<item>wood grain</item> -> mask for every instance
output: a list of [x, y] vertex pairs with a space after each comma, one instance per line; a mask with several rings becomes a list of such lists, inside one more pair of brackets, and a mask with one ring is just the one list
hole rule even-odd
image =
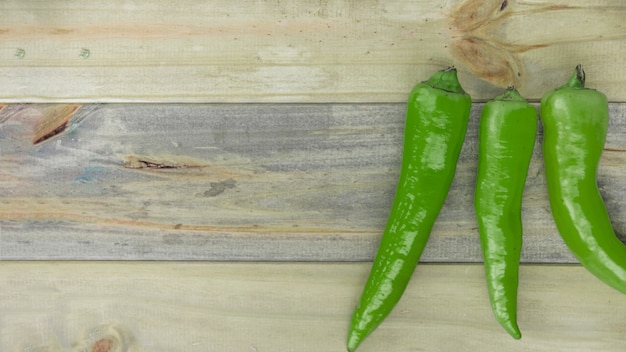
[[[58, 111], [71, 111], [62, 104], [10, 104], [0, 112], [0, 255], [2, 259], [143, 260], [263, 260], [348, 261], [372, 259], [387, 218], [399, 172], [404, 118], [404, 104], [85, 104], [72, 113], [63, 132], [34, 145], [33, 139], [43, 119], [59, 119]], [[473, 208], [476, 161], [477, 120], [483, 104], [475, 104], [453, 186], [421, 260], [428, 262], [478, 262], [482, 260]], [[524, 196], [524, 262], [576, 262], [558, 235], [550, 214], [542, 165], [540, 129]], [[610, 104], [610, 129], [597, 180], [617, 233], [626, 242], [625, 168], [626, 160], [626, 104]]]
[[[64, 352], [69, 351], [111, 352], [210, 351], [344, 351], [349, 320], [371, 264], [303, 263], [214, 263], [2, 262], [0, 268], [0, 349], [6, 351]], [[520, 278], [518, 320], [524, 337], [514, 341], [496, 322], [490, 310], [482, 265], [426, 265], [418, 267], [401, 301], [384, 323], [364, 342], [359, 351], [486, 351], [517, 351], [554, 352], [589, 351], [622, 352], [625, 345], [626, 296], [604, 285], [579, 266], [522, 265]]]
[[490, 99], [504, 86], [515, 83], [526, 97], [537, 100], [543, 93], [563, 81], [579, 62], [586, 67], [589, 85], [606, 93], [611, 101], [626, 102], [626, 74], [622, 67], [622, 58], [626, 56], [626, 5], [622, 0], [591, 1], [516, 0], [460, 1], [429, 0], [359, 1], [252, 1], [200, 0], [132, 2], [117, 0], [88, 5], [79, 1], [27, 1], [1, 1], [0, 48], [0, 100], [10, 102], [402, 102], [413, 84], [431, 75], [436, 70], [453, 64], [459, 68], [462, 84], [476, 100]]

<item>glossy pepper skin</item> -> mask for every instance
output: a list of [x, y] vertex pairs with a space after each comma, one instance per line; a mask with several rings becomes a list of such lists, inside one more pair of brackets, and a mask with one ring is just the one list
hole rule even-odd
[[574, 73], [566, 84], [544, 95], [541, 101], [541, 117], [544, 128], [543, 150], [546, 176], [551, 209], [555, 223], [562, 238], [571, 251], [584, 267], [603, 282], [626, 294], [626, 246], [616, 237], [605, 206], [597, 187], [596, 176], [598, 166], [605, 142], [608, 125], [608, 105], [606, 96], [599, 91], [584, 88], [585, 73], [579, 64]]
[[454, 176], [457, 162], [464, 140], [468, 123], [471, 104], [471, 97], [464, 92], [457, 79], [457, 73], [453, 67], [436, 73], [429, 79], [416, 85], [410, 93], [407, 106], [401, 171], [391, 211], [368, 279], [359, 303], [354, 312], [350, 328], [347, 345], [348, 352], [355, 351], [358, 346], [388, 315], [401, 297], [417, 264], [428, 239], [433, 225], [444, 203]]
[[517, 297], [519, 264], [522, 245], [522, 230], [521, 209], [523, 192], [536, 138], [538, 117], [536, 109], [528, 103], [514, 88], [510, 86], [504, 93], [485, 104], [480, 118], [479, 137], [478, 168], [474, 202], [484, 260], [488, 291], [493, 312], [497, 321], [515, 339], [521, 338], [521, 333], [517, 324]]

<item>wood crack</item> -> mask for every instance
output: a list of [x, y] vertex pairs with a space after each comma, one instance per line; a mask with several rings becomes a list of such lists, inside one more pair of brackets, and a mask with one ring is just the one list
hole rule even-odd
[[37, 145], [53, 138], [65, 132], [69, 126], [72, 118], [81, 105], [73, 104], [62, 105], [58, 105], [45, 109], [41, 118], [35, 127], [34, 131], [33, 144]]

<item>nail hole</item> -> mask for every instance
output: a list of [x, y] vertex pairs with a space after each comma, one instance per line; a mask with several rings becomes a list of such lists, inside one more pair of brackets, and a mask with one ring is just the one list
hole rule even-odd
[[85, 59], [89, 58], [90, 54], [90, 50], [83, 48], [80, 53], [79, 56], [80, 57], [83, 59]]

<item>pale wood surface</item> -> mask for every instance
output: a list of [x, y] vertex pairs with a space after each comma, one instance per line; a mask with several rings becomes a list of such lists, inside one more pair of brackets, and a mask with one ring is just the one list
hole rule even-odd
[[458, 66], [462, 83], [475, 99], [484, 100], [492, 97], [502, 86], [515, 83], [528, 98], [535, 99], [564, 80], [579, 62], [587, 68], [589, 85], [606, 93], [611, 101], [626, 102], [626, 72], [623, 68], [623, 59], [626, 55], [626, 2], [619, 0], [541, 0], [509, 1], [495, 0], [482, 1], [414, 0], [374, 1], [335, 0], [325, 1], [231, 1], [227, 0], [137, 1], [116, 0], [103, 2], [18, 0], [0, 2], [0, 82], [0, 100], [14, 102], [118, 102], [403, 102], [410, 87], [436, 70], [451, 65]]
[[[100, 352], [242, 351], [249, 352], [272, 351], [345, 351], [345, 340], [351, 314], [371, 264], [303, 263], [114, 263], [100, 262], [48, 263], [5, 262], [0, 264], [0, 350], [10, 352], [22, 351], [51, 352], [81, 351]], [[481, 265], [419, 265], [400, 303], [384, 323], [363, 344], [359, 351], [447, 351], [621, 352], [626, 347], [626, 296], [602, 284], [579, 266], [527, 265], [521, 267], [519, 298], [519, 322], [523, 335], [521, 340], [513, 340], [494, 320], [489, 304]]]
[[[626, 103], [626, 71], [622, 68], [626, 50], [626, 2], [619, 0], [434, 1], [426, 0], [368, 1], [125, 1], [0, 1], [0, 315], [0, 351], [45, 352], [251, 351], [343, 351], [348, 324], [371, 263], [322, 263], [318, 261], [359, 261], [373, 258], [397, 182], [406, 94], [414, 84], [451, 63], [458, 67], [461, 82], [476, 101], [489, 99], [513, 82], [532, 101], [564, 81], [578, 62], [586, 66], [588, 85], [607, 94], [611, 103], [611, 126], [599, 174], [599, 184], [617, 232], [626, 241], [625, 166]], [[462, 262], [467, 264], [421, 264], [397, 309], [359, 350], [366, 351], [625, 351], [626, 298], [575, 265], [522, 265], [518, 317], [524, 338], [514, 342], [495, 322], [490, 311], [481, 264], [481, 255], [472, 207], [477, 119], [481, 105], [476, 103], [454, 185], [423, 256], [423, 262]], [[524, 263], [571, 263], [575, 261], [558, 236], [549, 215], [538, 139], [524, 200]], [[168, 262], [18, 262], [14, 259], [159, 260]], [[175, 103], [318, 103], [314, 104], [172, 104], [100, 105], [96, 102]], [[182, 260], [264, 261], [251, 263], [186, 262]], [[46, 102], [63, 104], [21, 104], [27, 102]], [[316, 261], [304, 263], [266, 261]]]
[[[0, 111], [0, 254], [3, 259], [227, 260], [371, 260], [387, 218], [399, 172], [404, 118], [404, 104], [282, 104], [84, 105], [11, 105]], [[473, 208], [473, 191], [475, 182], [477, 125], [482, 104], [475, 104], [453, 186], [421, 259], [432, 262], [476, 262], [482, 260]], [[550, 214], [542, 162], [540, 129], [524, 195], [524, 262], [575, 262], [558, 235]], [[610, 130], [599, 170], [598, 181], [617, 233], [626, 241], [626, 179], [626, 104], [610, 104]], [[59, 124], [67, 123], [65, 132], [35, 144]]]

